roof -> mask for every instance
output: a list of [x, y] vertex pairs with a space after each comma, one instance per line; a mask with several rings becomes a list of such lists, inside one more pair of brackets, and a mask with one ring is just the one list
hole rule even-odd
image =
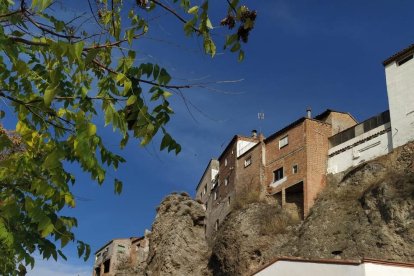
[[138, 238], [139, 240], [139, 237], [132, 237], [128, 238], [117, 238], [113, 239], [108, 242], [103, 246], [99, 248], [99, 249], [95, 251], [94, 255], [95, 255], [100, 251], [113, 242], [119, 240], [128, 240], [128, 239], [132, 241], [133, 240]]
[[396, 60], [401, 58], [408, 53], [412, 51], [414, 51], [414, 44], [411, 44], [410, 46], [396, 53], [390, 57], [385, 60], [382, 64], [385, 66], [391, 63]]
[[326, 109], [325, 111], [318, 115], [314, 117], [314, 119], [319, 120], [323, 120], [323, 118], [325, 118], [329, 116], [332, 112], [344, 114], [349, 116], [357, 123], [359, 122], [348, 112], [344, 112], [331, 109]]
[[300, 124], [306, 120], [306, 119], [311, 120], [320, 121], [318, 122], [323, 122], [323, 118], [325, 118], [330, 115], [329, 114], [333, 112], [345, 114], [349, 115], [355, 122], [357, 122], [356, 120], [350, 113], [338, 111], [330, 109], [326, 109], [325, 111], [320, 114], [319, 114], [313, 118], [303, 117], [302, 117], [290, 124], [274, 133], [265, 139], [265, 143], [269, 141], [290, 129]]
[[300, 124], [307, 119], [309, 119], [310, 118], [302, 117], [301, 118], [297, 120], [283, 128], [277, 131], [265, 139], [265, 143], [269, 141], [290, 129]]
[[255, 138], [239, 135], [234, 135], [233, 137], [224, 150], [221, 154], [217, 159], [218, 160], [220, 160], [223, 156], [230, 148], [233, 143], [240, 139], [244, 139], [248, 140], [253, 141], [257, 140], [257, 138]]
[[400, 262], [384, 260], [370, 258], [354, 259], [307, 259], [299, 257], [279, 257], [274, 259], [251, 274], [254, 275], [270, 266], [275, 263], [279, 261], [303, 262], [312, 263], [336, 264], [349, 265], [359, 265], [363, 263], [370, 263], [386, 265], [392, 266], [409, 267], [414, 268], [414, 263], [404, 262]]

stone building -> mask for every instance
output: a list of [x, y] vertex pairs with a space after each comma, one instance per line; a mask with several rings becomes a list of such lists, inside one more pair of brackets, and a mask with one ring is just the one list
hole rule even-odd
[[114, 276], [120, 270], [121, 270], [127, 266], [135, 267], [141, 263], [146, 261], [149, 249], [149, 240], [147, 236], [149, 232], [146, 231], [145, 237], [137, 237], [114, 239], [110, 241], [95, 252], [95, 261], [93, 273], [93, 276]]

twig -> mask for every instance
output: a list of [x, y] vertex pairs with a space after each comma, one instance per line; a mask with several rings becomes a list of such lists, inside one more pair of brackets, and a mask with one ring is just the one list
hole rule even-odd
[[229, 0], [226, 0], [228, 4], [235, 13], [237, 16], [237, 11], [234, 6], [233, 6]]
[[[157, 86], [164, 88], [171, 89], [186, 89], [191, 88], [191, 85], [166, 85], [160, 84], [150, 81], [137, 78], [127, 75], [127, 78], [136, 80], [136, 81]], [[92, 62], [99, 67], [113, 74], [118, 74], [116, 71], [101, 63], [98, 60], [94, 59], [93, 58]]]
[[[189, 22], [186, 20], [176, 12], [174, 10], [160, 2], [156, 0], [151, 0], [152, 2], [168, 11], [169, 12], [171, 13], [182, 22], [185, 24], [186, 24]], [[193, 26], [192, 25], [192, 29], [198, 33], [201, 34], [203, 33], [197, 28]]]
[[76, 36], [70, 35], [66, 35], [60, 34], [51, 30], [52, 29], [45, 28], [45, 27], [41, 25], [30, 17], [25, 11], [23, 14], [34, 26], [35, 26], [39, 29], [45, 32], [58, 37], [67, 39], [69, 40], [73, 38], [77, 39], [81, 38]]

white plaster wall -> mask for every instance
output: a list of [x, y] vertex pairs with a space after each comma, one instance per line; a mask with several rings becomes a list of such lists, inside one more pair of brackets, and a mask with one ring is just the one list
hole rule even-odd
[[380, 264], [368, 263], [364, 263], [365, 276], [413, 276], [414, 274], [414, 268], [412, 267], [407, 267], [395, 266]]
[[[338, 173], [344, 171], [349, 168], [383, 155], [388, 154], [392, 150], [391, 137], [391, 132], [386, 132], [376, 137], [361, 144], [355, 146], [345, 151], [328, 158], [328, 164], [327, 173]], [[331, 154], [339, 150], [352, 145], [377, 133], [385, 130], [390, 127], [390, 123], [387, 123], [360, 135], [352, 139], [334, 147], [329, 150], [327, 154]]]
[[330, 264], [320, 263], [314, 263], [291, 261], [285, 261], [281, 260], [274, 263], [258, 273], [254, 274], [256, 276], [309, 276], [317, 275], [318, 276], [364, 276], [364, 271], [361, 265], [357, 265]]
[[241, 156], [243, 154], [249, 150], [250, 149], [257, 144], [257, 142], [253, 142], [240, 140], [237, 143], [237, 157]]
[[414, 140], [414, 59], [412, 59], [407, 62], [399, 66], [394, 62], [385, 67], [387, 90], [392, 129], [393, 141], [393, 148], [406, 144], [409, 141]]

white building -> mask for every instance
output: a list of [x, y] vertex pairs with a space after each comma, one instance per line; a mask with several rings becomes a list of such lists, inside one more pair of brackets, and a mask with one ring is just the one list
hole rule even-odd
[[383, 155], [387, 154], [396, 148], [414, 140], [414, 45], [411, 46], [395, 54], [383, 62], [385, 69], [389, 106], [389, 110], [371, 118], [355, 126], [341, 132], [329, 138], [330, 142], [329, 156], [327, 169], [327, 173], [338, 173]]
[[391, 118], [392, 134], [392, 140], [393, 148], [403, 145], [410, 141], [414, 140], [414, 61], [413, 57], [414, 53], [414, 45], [411, 46], [399, 52], [383, 62], [385, 68], [388, 98]]
[[285, 257], [283, 258], [278, 258], [271, 263], [265, 266], [258, 271], [252, 274], [255, 276], [308, 276], [312, 275], [325, 276], [403, 276], [410, 276], [414, 275], [414, 263], [407, 263], [387, 261], [372, 259], [351, 260], [333, 259], [313, 259], [313, 260], [289, 257]]

